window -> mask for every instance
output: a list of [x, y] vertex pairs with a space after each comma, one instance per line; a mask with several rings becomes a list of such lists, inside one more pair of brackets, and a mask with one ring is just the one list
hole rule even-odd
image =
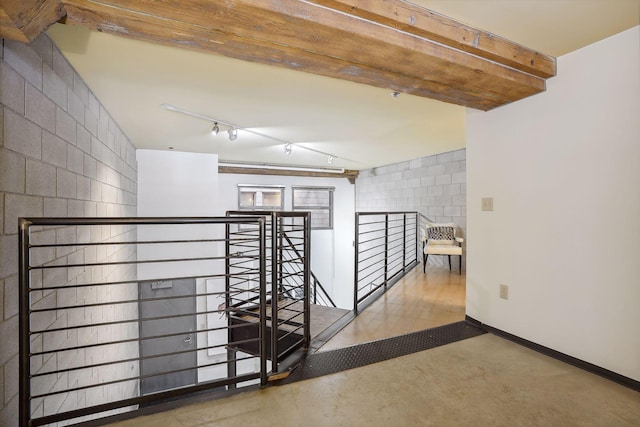
[[275, 210], [279, 211], [284, 209], [284, 186], [276, 185], [268, 186], [262, 185], [260, 186], [256, 185], [238, 184], [238, 204], [239, 210], [261, 210], [270, 211]]
[[293, 196], [293, 211], [311, 211], [311, 229], [333, 229], [333, 197], [334, 187], [301, 187], [292, 186]]

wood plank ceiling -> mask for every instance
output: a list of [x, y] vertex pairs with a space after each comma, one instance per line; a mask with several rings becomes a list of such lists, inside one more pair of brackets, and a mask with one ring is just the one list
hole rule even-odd
[[555, 58], [534, 51], [487, 32], [479, 30], [402, 0], [45, 0], [3, 0], [0, 4], [0, 37], [29, 43], [54, 23], [60, 21], [69, 25], [82, 25], [94, 30], [157, 43], [194, 49], [254, 62], [264, 63], [379, 87], [483, 110], [489, 110], [544, 91], [546, 79], [556, 74]]

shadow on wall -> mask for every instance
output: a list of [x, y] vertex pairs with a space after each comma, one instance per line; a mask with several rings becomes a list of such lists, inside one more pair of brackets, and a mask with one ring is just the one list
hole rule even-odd
[[[0, 231], [0, 297], [0, 333], [0, 380], [0, 425], [10, 427], [18, 426], [18, 217], [37, 217], [136, 216], [137, 194], [137, 164], [133, 145], [45, 33], [29, 45], [6, 40], [2, 40], [0, 60], [0, 127], [3, 140], [0, 149], [0, 210], [3, 227]], [[64, 366], [69, 361], [50, 358], [42, 363]], [[48, 326], [69, 320], [66, 315], [46, 321]], [[95, 255], [70, 253], [62, 256], [90, 259]], [[61, 400], [49, 403], [57, 407], [70, 404]], [[58, 293], [42, 295], [43, 303]], [[53, 231], [48, 238], [55, 240], [58, 236]], [[74, 277], [61, 277], [63, 284]], [[53, 385], [42, 383], [45, 388]]]

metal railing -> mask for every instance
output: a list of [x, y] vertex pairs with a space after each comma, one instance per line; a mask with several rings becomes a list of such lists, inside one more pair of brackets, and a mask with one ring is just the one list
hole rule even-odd
[[409, 270], [418, 263], [418, 212], [356, 212], [355, 217], [355, 264], [354, 287], [354, 311], [358, 311], [364, 302], [379, 292], [383, 292]]
[[418, 213], [418, 232], [419, 230], [418, 241], [418, 242], [421, 248], [422, 246], [422, 240], [426, 240], [426, 236], [424, 234], [427, 227], [436, 222], [423, 214], [419, 212]]
[[420, 263], [424, 263], [424, 257], [423, 253], [426, 242], [426, 230], [428, 227], [428, 225], [435, 222], [423, 214], [419, 212], [418, 215], [418, 239], [417, 239], [419, 259]]
[[310, 297], [311, 301], [313, 304], [336, 308], [337, 306], [333, 299], [331, 297], [322, 284], [312, 271], [311, 272], [312, 285], [310, 288], [311, 292]]
[[[310, 268], [310, 279], [309, 298], [311, 303], [313, 304], [331, 307], [338, 307], [331, 297], [329, 293], [314, 273]], [[281, 232], [282, 243], [277, 253], [282, 257], [285, 261], [303, 257], [297, 246], [292, 241], [287, 231]], [[279, 211], [266, 211], [262, 212], [248, 211], [229, 211], [226, 215], [254, 215], [265, 216], [267, 218], [267, 234], [269, 237], [270, 229], [270, 216]], [[292, 286], [296, 289], [301, 289], [301, 283], [289, 283], [295, 281], [298, 276], [286, 273], [283, 277], [283, 287]], [[289, 269], [288, 262], [282, 263], [284, 269]], [[270, 265], [271, 254], [267, 255], [267, 263]]]
[[[35, 426], [61, 422], [73, 423], [133, 410], [160, 400], [203, 390], [234, 388], [238, 384], [266, 384], [268, 380], [269, 321], [278, 318], [267, 316], [266, 220], [261, 217], [155, 218], [20, 219], [20, 251], [20, 425]], [[304, 227], [296, 231], [305, 234]]]
[[[271, 363], [271, 371], [275, 373], [279, 370], [280, 363], [297, 349], [309, 347], [310, 335], [310, 214], [306, 212], [260, 211], [229, 211], [226, 216], [247, 215], [265, 218], [265, 227], [267, 251], [265, 259], [268, 313], [267, 314], [267, 328], [271, 341], [267, 350]], [[255, 230], [246, 229], [237, 232], [242, 235], [251, 235]]]

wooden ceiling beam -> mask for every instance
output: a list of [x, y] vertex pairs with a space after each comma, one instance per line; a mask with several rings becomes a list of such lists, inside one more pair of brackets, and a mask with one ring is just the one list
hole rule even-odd
[[3, 0], [0, 4], [0, 37], [19, 41], [25, 43], [29, 43], [44, 31], [51, 25], [59, 20], [66, 15], [64, 8], [60, 0]]
[[152, 4], [127, 0], [64, 0], [68, 13], [67, 23], [81, 23], [97, 30], [183, 46], [186, 39], [194, 42], [202, 49], [246, 60], [278, 65], [331, 77], [344, 79], [486, 110], [544, 91], [544, 79], [523, 72], [396, 29], [309, 2], [294, 0], [189, 0], [157, 2]]
[[220, 165], [218, 168], [218, 173], [235, 174], [267, 175], [284, 176], [314, 177], [329, 178], [347, 178], [352, 183], [354, 183], [359, 174], [359, 170], [345, 170], [341, 172], [306, 171], [301, 169], [297, 170], [293, 168], [289, 169], [269, 169], [247, 166], [226, 166]]
[[386, 25], [453, 47], [543, 78], [549, 78], [556, 75], [556, 62], [555, 58], [525, 47], [497, 35], [470, 26], [445, 16], [403, 0], [311, 0], [315, 3], [322, 5]]
[[[545, 91], [545, 77], [555, 74], [555, 60], [492, 35], [472, 28], [400, 0], [174, 0], [152, 1], [116, 0], [26, 0], [34, 7], [61, 3], [66, 14], [66, 23], [83, 25], [96, 30], [167, 45], [191, 48], [254, 62], [259, 62], [380, 87], [484, 110], [488, 110]], [[10, 11], [16, 16], [18, 0], [4, 0], [11, 6], [2, 6], [0, 13]]]
[[67, 4], [68, 15], [66, 23], [83, 25], [90, 28], [135, 39], [173, 46], [177, 45], [209, 53], [213, 52], [229, 57], [302, 71], [315, 70], [316, 74], [337, 78], [345, 73], [358, 75], [357, 82], [387, 89], [390, 81], [394, 82], [393, 90], [456, 104], [477, 105], [479, 109], [487, 110], [504, 103], [501, 98], [485, 93], [480, 89], [477, 93], [463, 92], [454, 87], [430, 80], [424, 80], [361, 64], [352, 63], [348, 64], [338, 58], [324, 57], [266, 41], [253, 41], [249, 43], [242, 37], [227, 34], [207, 28], [177, 22], [173, 23], [169, 35], [163, 19], [142, 14], [127, 12], [121, 12], [125, 17], [108, 16], [110, 8], [104, 9], [95, 7], [91, 10], [83, 9], [79, 1], [73, 4]]

